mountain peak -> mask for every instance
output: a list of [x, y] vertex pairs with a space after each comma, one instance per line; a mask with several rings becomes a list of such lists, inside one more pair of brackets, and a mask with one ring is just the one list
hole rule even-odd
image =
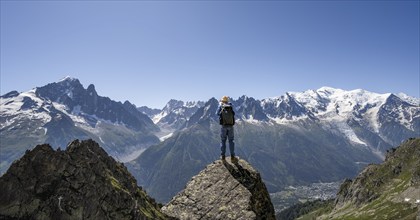
[[162, 212], [170, 216], [183, 219], [275, 219], [274, 214], [274, 209], [265, 185], [262, 181], [259, 173], [248, 163], [243, 159], [232, 161], [227, 159], [225, 160], [218, 160], [209, 165], [197, 175], [193, 177], [184, 190], [173, 198], [167, 205], [162, 208]]
[[182, 107], [184, 104], [184, 102], [179, 100], [172, 99], [165, 105], [164, 110], [169, 111], [173, 110], [174, 109]]
[[80, 94], [84, 92], [84, 90], [83, 86], [78, 79], [68, 77], [65, 78], [57, 82], [50, 83], [46, 85], [41, 87], [37, 87], [36, 90], [37, 95], [41, 97], [48, 98], [52, 101], [57, 102], [63, 102], [71, 100], [76, 96], [76, 98]]
[[331, 87], [325, 86], [322, 87], [316, 90], [318, 92], [330, 94], [337, 92], [343, 92], [344, 90]]
[[66, 87], [70, 89], [72, 89], [80, 87], [84, 88], [83, 87], [83, 86], [77, 78], [69, 77], [71, 76], [67, 76], [55, 83], [51, 83], [54, 84], [56, 84], [62, 86], [62, 87]]
[[87, 93], [91, 96], [98, 96], [97, 91], [96, 93], [95, 86], [92, 84], [90, 84], [87, 88]]
[[86, 218], [99, 219], [165, 219], [158, 206], [142, 189], [138, 187], [136, 181], [123, 164], [117, 162], [111, 157], [95, 142], [91, 140], [81, 141], [76, 140], [69, 144], [65, 151], [60, 150], [54, 151], [50, 145], [46, 144], [36, 146], [32, 151], [28, 150], [22, 158], [14, 163], [0, 179], [0, 219], [24, 219], [28, 218], [39, 219], [82, 219]]
[[7, 93], [1, 96], [1, 98], [10, 98], [18, 96], [20, 93], [15, 90], [12, 91]]
[[59, 82], [65, 82], [80, 81], [78, 79], [70, 76], [67, 76], [63, 78], [58, 81]]
[[411, 97], [404, 93], [399, 93], [395, 95], [397, 95], [397, 96], [408, 103], [413, 105], [416, 106], [420, 106], [420, 98], [412, 97]]

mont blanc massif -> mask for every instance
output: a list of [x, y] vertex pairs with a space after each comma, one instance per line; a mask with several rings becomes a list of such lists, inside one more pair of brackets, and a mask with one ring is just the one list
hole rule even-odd
[[[1, 96], [0, 103], [0, 163], [0, 171], [2, 176], [12, 163], [38, 144], [48, 143], [55, 149], [64, 149], [75, 139], [91, 139], [98, 143], [114, 159], [125, 164], [138, 183], [148, 194], [159, 202], [166, 203], [186, 186], [188, 180], [220, 157], [219, 138], [219, 121], [215, 113], [219, 101], [215, 98], [193, 102], [170, 100], [163, 109], [152, 109], [145, 106], [137, 107], [128, 101], [123, 103], [98, 95], [93, 84], [85, 88], [78, 79], [67, 77], [62, 80], [24, 92], [12, 91]], [[382, 162], [388, 150], [413, 137], [420, 137], [420, 99], [402, 94], [380, 94], [359, 89], [350, 91], [327, 87], [301, 92], [289, 92], [281, 96], [259, 100], [246, 96], [231, 100], [236, 112], [235, 137], [237, 156], [248, 162], [261, 173], [261, 177], [270, 193], [278, 192], [288, 186], [308, 185], [313, 183], [341, 181], [346, 178], [353, 178], [368, 164]]]

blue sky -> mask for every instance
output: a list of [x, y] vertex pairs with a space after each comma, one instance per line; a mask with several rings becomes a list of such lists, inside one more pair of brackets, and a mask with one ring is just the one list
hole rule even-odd
[[128, 100], [136, 105], [162, 108], [170, 98], [187, 101], [202, 100], [227, 95], [235, 98], [246, 95], [259, 99], [283, 95], [287, 91], [302, 91], [328, 86], [350, 90], [359, 88], [378, 93], [405, 93], [411, 96], [420, 97], [419, 1], [197, 1], [5, 1], [1, 0], [1, 95], [13, 90], [21, 92], [59, 80], [68, 75], [79, 79], [85, 88], [90, 84], [94, 84], [99, 94], [118, 101]]

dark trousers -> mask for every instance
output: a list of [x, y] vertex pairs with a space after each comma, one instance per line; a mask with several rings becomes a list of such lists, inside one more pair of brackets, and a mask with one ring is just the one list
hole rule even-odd
[[234, 130], [233, 126], [226, 126], [226, 125], [221, 127], [221, 145], [220, 143], [221, 149], [221, 155], [224, 156], [226, 152], [226, 140], [229, 140], [229, 146], [230, 154], [231, 156], [235, 156], [234, 147], [235, 146], [234, 139]]

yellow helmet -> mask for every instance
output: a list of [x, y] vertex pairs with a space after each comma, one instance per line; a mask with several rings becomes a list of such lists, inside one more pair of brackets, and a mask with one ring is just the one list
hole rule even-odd
[[229, 101], [229, 97], [227, 96], [223, 96], [220, 101], [224, 103], [227, 103]]

